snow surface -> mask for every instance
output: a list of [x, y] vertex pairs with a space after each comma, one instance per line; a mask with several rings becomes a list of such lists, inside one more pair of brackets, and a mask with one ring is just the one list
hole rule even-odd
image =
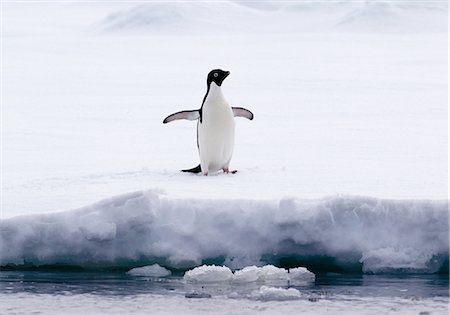
[[[447, 103], [448, 75], [447, 2], [366, 1], [362, 2], [256, 2], [146, 3], [101, 1], [95, 2], [7, 2], [3, 3], [2, 134], [2, 188], [1, 217], [76, 209], [125, 192], [153, 189], [164, 190], [170, 198], [280, 200], [288, 196], [305, 199], [344, 194], [403, 199], [448, 199], [448, 140]], [[179, 173], [180, 169], [195, 166], [198, 162], [194, 123], [185, 121], [163, 126], [162, 119], [173, 111], [199, 107], [205, 92], [206, 73], [217, 66], [232, 71], [222, 87], [231, 105], [249, 107], [255, 114], [255, 121], [237, 120], [235, 153], [230, 166], [240, 171], [236, 174], [200, 177]], [[86, 225], [87, 238], [109, 240], [117, 233], [112, 225], [106, 224], [95, 230]]]
[[335, 300], [329, 299], [324, 299], [313, 302], [306, 299], [301, 299], [286, 301], [256, 301], [245, 299], [226, 299], [220, 298], [198, 299], [188, 299], [178, 296], [138, 294], [130, 296], [106, 297], [96, 294], [85, 294], [71, 295], [59, 294], [55, 295], [22, 293], [14, 295], [0, 294], [0, 303], [3, 309], [13, 314], [28, 314], [39, 311], [45, 314], [98, 314], [106, 312], [110, 314], [221, 314], [295, 314], [301, 310], [301, 314], [335, 314], [339, 315], [414, 314], [424, 314], [443, 315], [448, 314], [448, 298], [438, 298], [418, 299], [362, 297], [354, 296], [342, 296]]
[[[345, 196], [337, 196], [314, 200], [306, 200], [291, 198], [267, 201], [263, 200], [172, 199], [153, 191], [145, 191], [114, 197], [77, 210], [57, 213], [22, 216], [3, 220], [0, 229], [0, 265], [21, 264], [43, 265], [64, 264], [89, 268], [119, 267], [129, 268], [156, 263], [168, 269], [189, 269], [201, 265], [207, 261], [214, 261], [233, 269], [239, 269], [246, 266], [272, 264], [287, 267], [302, 266], [314, 270], [380, 273], [386, 272], [417, 273], [437, 273], [448, 261], [449, 232], [448, 227], [448, 201], [410, 200], [403, 201]], [[279, 277], [280, 270], [264, 267], [264, 278]], [[232, 276], [231, 271], [224, 269], [227, 279]]]

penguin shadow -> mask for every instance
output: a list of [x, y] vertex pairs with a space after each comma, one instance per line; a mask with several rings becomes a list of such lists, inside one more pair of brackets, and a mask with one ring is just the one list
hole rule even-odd
[[180, 170], [180, 173], [182, 173], [190, 177], [205, 177], [205, 178], [209, 177], [213, 177], [228, 176], [232, 177], [232, 175], [236, 175], [238, 172], [238, 170], [221, 171], [204, 174], [200, 172], [199, 173], [187, 172], [184, 170]]

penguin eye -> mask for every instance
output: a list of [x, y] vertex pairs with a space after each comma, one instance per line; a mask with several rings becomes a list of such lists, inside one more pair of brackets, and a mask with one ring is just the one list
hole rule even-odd
[[214, 75], [213, 73], [214, 77], [218, 77], [218, 73], [214, 73]]

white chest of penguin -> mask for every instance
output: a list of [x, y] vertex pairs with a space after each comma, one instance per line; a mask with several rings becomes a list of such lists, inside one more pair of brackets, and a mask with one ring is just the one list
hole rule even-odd
[[202, 108], [202, 121], [198, 125], [198, 138], [200, 161], [202, 169], [211, 172], [215, 172], [222, 169], [228, 169], [229, 164], [233, 153], [235, 125], [233, 112], [231, 107], [226, 100], [223, 95], [221, 88], [213, 82], [210, 86], [210, 89]]

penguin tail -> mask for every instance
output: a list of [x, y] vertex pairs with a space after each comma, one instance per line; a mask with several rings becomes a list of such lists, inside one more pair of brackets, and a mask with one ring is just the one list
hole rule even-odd
[[202, 172], [201, 171], [201, 166], [199, 163], [199, 165], [193, 168], [189, 169], [181, 170], [183, 172], [198, 173]]

